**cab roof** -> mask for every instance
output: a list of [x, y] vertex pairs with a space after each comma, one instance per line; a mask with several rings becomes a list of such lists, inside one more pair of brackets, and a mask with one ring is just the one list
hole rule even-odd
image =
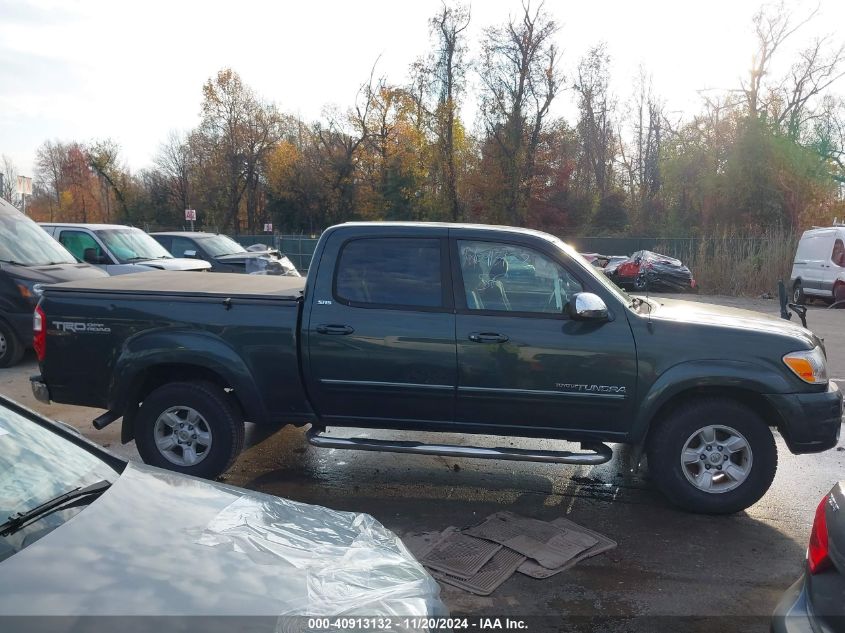
[[73, 223], [51, 222], [40, 222], [40, 226], [75, 228], [81, 228], [90, 230], [115, 229], [134, 229], [143, 230], [138, 227], [134, 227], [129, 225], [99, 223]]

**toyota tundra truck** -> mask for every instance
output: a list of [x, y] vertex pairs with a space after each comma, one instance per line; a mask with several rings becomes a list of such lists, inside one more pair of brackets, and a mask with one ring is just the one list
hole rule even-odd
[[[534, 230], [458, 224], [400, 223], [347, 223], [327, 229], [320, 238], [306, 278], [232, 275], [176, 275], [154, 272], [47, 286], [34, 314], [34, 343], [41, 370], [31, 383], [38, 399], [106, 409], [93, 423], [97, 429], [122, 418], [122, 442], [134, 441], [144, 462], [193, 475], [213, 478], [228, 469], [244, 446], [244, 421], [272, 427], [309, 425], [308, 441], [320, 447], [592, 465], [612, 459], [611, 444], [633, 444], [637, 463], [645, 455], [653, 483], [677, 506], [701, 513], [734, 513], [758, 501], [772, 483], [777, 465], [776, 428], [792, 453], [816, 453], [836, 445], [842, 421], [842, 394], [828, 377], [823, 342], [810, 331], [791, 322], [724, 307], [624, 293], [560, 239]], [[581, 444], [568, 450], [473, 446], [469, 439], [453, 444], [331, 435], [338, 426], [406, 431], [564, 440]]]

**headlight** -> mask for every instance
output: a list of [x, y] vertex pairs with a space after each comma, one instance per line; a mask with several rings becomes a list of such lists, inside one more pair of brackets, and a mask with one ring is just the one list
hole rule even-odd
[[821, 348], [817, 346], [813, 350], [807, 351], [800, 351], [787, 354], [783, 358], [783, 362], [802, 380], [810, 384], [822, 384], [827, 383], [828, 379], [826, 363], [826, 358]]

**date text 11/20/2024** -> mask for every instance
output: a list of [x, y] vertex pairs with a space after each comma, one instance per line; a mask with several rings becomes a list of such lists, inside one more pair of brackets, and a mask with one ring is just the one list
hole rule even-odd
[[413, 617], [377, 617], [319, 618], [308, 618], [307, 629], [312, 632], [352, 630], [357, 631], [363, 630], [384, 631], [398, 630], [441, 631], [466, 630], [528, 630], [528, 625], [524, 620], [517, 618], [478, 617], [474, 618], [435, 618]]

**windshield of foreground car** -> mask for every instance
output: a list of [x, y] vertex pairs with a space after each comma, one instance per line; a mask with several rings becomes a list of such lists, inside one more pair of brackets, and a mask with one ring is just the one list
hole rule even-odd
[[0, 199], [0, 260], [26, 266], [37, 266], [53, 264], [72, 264], [77, 263], [75, 258], [63, 247], [34, 222]]
[[238, 242], [224, 235], [210, 235], [212, 236], [197, 238], [207, 253], [213, 257], [248, 252]]
[[[51, 430], [32, 421], [0, 404], [0, 524], [18, 513], [25, 512], [77, 487], [84, 487], [104, 480], [114, 483], [120, 474], [102, 459]], [[0, 562], [29, 545], [66, 521], [81, 510], [78, 506], [41, 517], [25, 528], [6, 537], [0, 537]]]
[[98, 229], [96, 233], [108, 249], [120, 263], [129, 263], [140, 260], [161, 259], [170, 259], [174, 257], [153, 238], [140, 229], [127, 227], [118, 229]]

